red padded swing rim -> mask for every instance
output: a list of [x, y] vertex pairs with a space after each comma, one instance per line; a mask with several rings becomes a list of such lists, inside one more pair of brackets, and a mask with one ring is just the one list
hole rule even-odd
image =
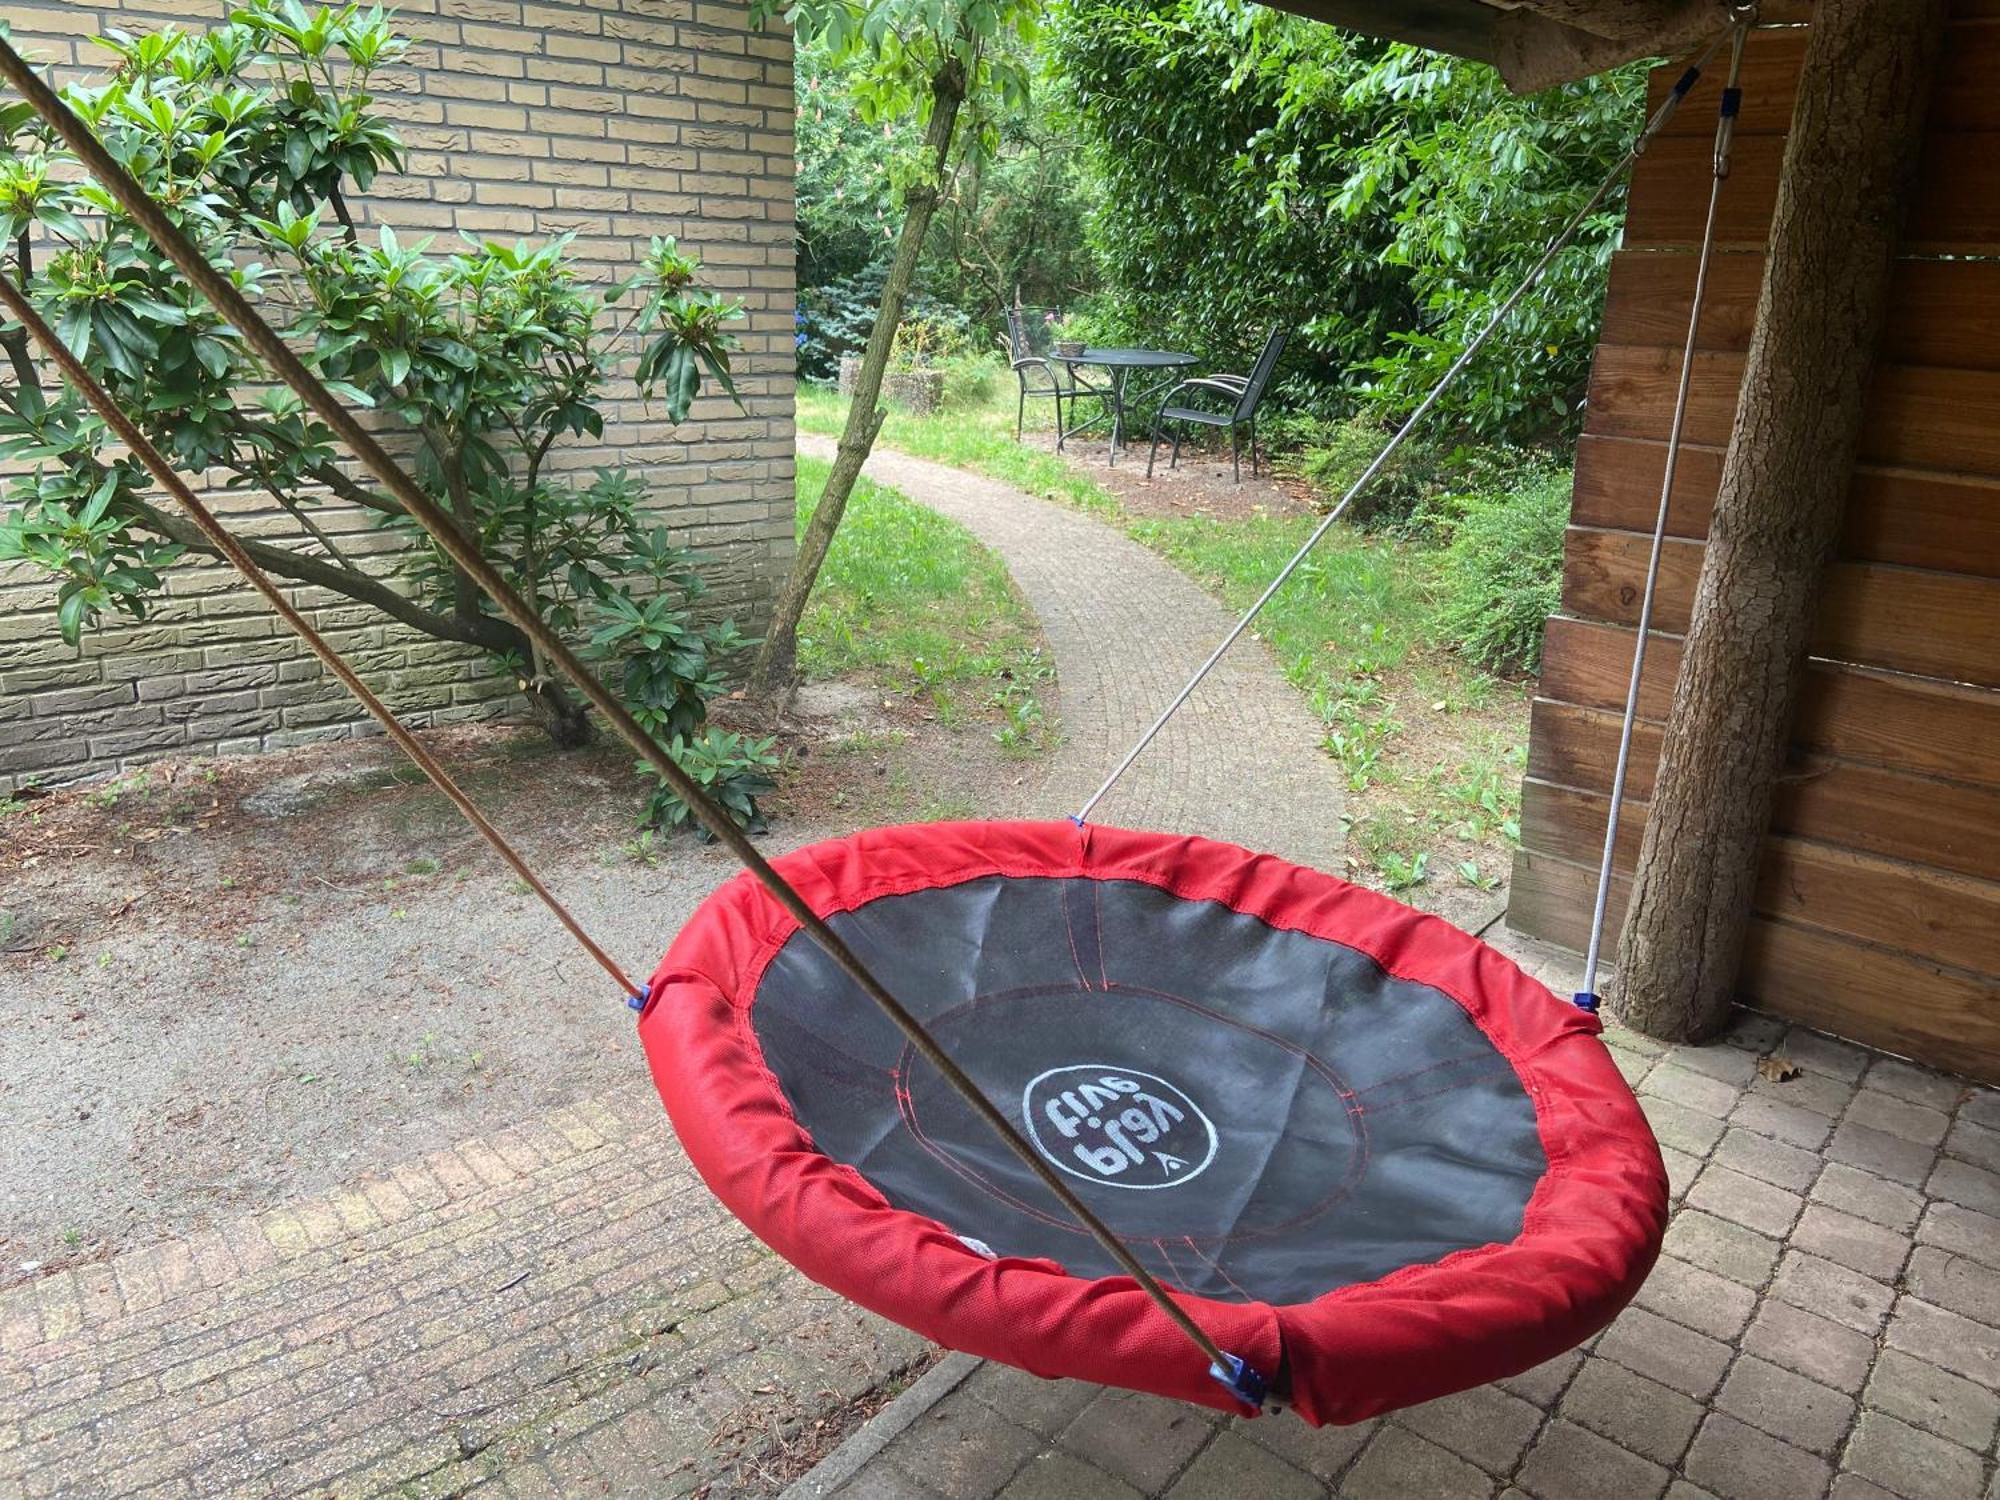
[[[1513, 1066], [1534, 1106], [1548, 1167], [1530, 1198], [1520, 1235], [1295, 1304], [1231, 1303], [1173, 1294], [1221, 1346], [1268, 1373], [1283, 1363], [1295, 1408], [1311, 1423], [1350, 1423], [1529, 1369], [1591, 1336], [1627, 1303], [1653, 1265], [1667, 1218], [1667, 1183], [1657, 1145], [1630, 1089], [1599, 1041], [1599, 1021], [1556, 997], [1503, 955], [1443, 921], [1326, 874], [1207, 839], [1053, 822], [965, 822], [879, 828], [801, 849], [772, 861], [819, 915], [848, 911], [881, 897], [997, 875], [1142, 881], [1185, 899], [1204, 900], [1364, 952], [1391, 975], [1436, 988], [1460, 1005]], [[858, 1171], [817, 1151], [766, 1064], [749, 1016], [762, 972], [799, 926], [753, 879], [741, 874], [716, 891], [683, 930], [652, 978], [638, 1028], [656, 1085], [686, 1151], [711, 1190], [768, 1245], [818, 1283], [937, 1342], [1043, 1374], [1114, 1384], [1229, 1410], [1236, 1406], [1177, 1328], [1128, 1277], [1076, 1278], [1051, 1261], [980, 1256], [937, 1220], [892, 1206]]]

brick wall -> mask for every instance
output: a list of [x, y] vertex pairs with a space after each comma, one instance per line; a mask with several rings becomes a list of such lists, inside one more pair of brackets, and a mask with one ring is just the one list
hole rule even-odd
[[[414, 43], [407, 65], [379, 76], [378, 93], [410, 150], [409, 172], [383, 180], [362, 207], [367, 219], [452, 246], [459, 231], [512, 238], [575, 232], [574, 257], [600, 287], [628, 273], [653, 234], [672, 234], [705, 257], [710, 285], [747, 303], [738, 368], [747, 415], [725, 400], [704, 400], [677, 430], [621, 381], [608, 393], [606, 442], [567, 444], [565, 463], [627, 466], [646, 477], [664, 521], [706, 555], [717, 602], [754, 633], [790, 555], [792, 528], [792, 43], [781, 27], [753, 30], [746, 4], [659, 0], [519, 4], [516, 0], [406, 0], [396, 24]], [[143, 625], [102, 629], [73, 651], [55, 634], [46, 579], [0, 567], [0, 789], [77, 779], [164, 754], [249, 751], [370, 731], [359, 710], [227, 568], [192, 559], [174, 568], [163, 608]], [[394, 706], [418, 724], [486, 715], [519, 707], [508, 687], [471, 652], [440, 647], [322, 590], [300, 589], [294, 597]], [[211, 24], [222, 6], [190, 0], [127, 0], [123, 7], [45, 0], [0, 0], [17, 46], [73, 78], [105, 56], [88, 41], [104, 29]], [[232, 494], [216, 503], [245, 533], [286, 541], [293, 523], [270, 502]], [[351, 553], [380, 555], [385, 539], [354, 512], [325, 505], [314, 516]]]

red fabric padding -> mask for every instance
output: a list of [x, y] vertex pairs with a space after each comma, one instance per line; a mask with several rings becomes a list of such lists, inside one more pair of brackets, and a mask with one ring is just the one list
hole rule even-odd
[[[1186, 1295], [1178, 1299], [1221, 1346], [1268, 1374], [1283, 1360], [1296, 1409], [1310, 1423], [1349, 1423], [1523, 1371], [1577, 1344], [1611, 1321], [1651, 1270], [1666, 1223], [1667, 1185], [1658, 1148], [1629, 1088], [1599, 1041], [1597, 1019], [1556, 998], [1504, 956], [1443, 921], [1324, 874], [1209, 840], [1058, 823], [981, 823], [887, 827], [801, 849], [773, 862], [816, 911], [827, 916], [887, 895], [996, 875], [1138, 880], [1365, 952], [1392, 975], [1435, 987], [1458, 1002], [1513, 1065], [1535, 1107], [1547, 1164], [1516, 1237], [1292, 1305], [1227, 1303]], [[981, 1258], [938, 1222], [891, 1206], [858, 1172], [821, 1154], [794, 1119], [749, 1021], [762, 970], [798, 926], [747, 874], [716, 891], [679, 936], [653, 978], [639, 1030], [659, 1092], [691, 1160], [724, 1203], [778, 1253], [820, 1284], [937, 1342], [1039, 1373], [1123, 1386], [1226, 1409], [1235, 1406], [1188, 1341], [1127, 1277], [1074, 1278], [1050, 1261]]]

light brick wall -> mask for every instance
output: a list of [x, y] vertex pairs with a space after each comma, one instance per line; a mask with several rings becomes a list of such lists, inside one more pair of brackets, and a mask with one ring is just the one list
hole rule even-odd
[[[718, 605], [755, 634], [792, 551], [793, 192], [791, 39], [781, 26], [752, 29], [747, 4], [660, 0], [522, 4], [514, 0], [413, 0], [398, 6], [398, 28], [414, 42], [408, 65], [380, 75], [377, 91], [411, 151], [408, 173], [383, 179], [362, 206], [367, 219], [453, 247], [458, 234], [539, 238], [570, 231], [585, 278], [601, 287], [629, 273], [653, 234], [672, 234], [705, 257], [709, 283], [748, 306], [737, 364], [747, 415], [725, 400], [704, 399], [677, 430], [621, 381], [608, 393], [606, 442], [564, 444], [561, 461], [582, 468], [625, 465], [644, 476], [664, 522], [704, 554]], [[72, 651], [55, 634], [47, 579], [0, 568], [0, 793], [33, 778], [52, 785], [165, 754], [248, 751], [371, 730], [358, 708], [227, 567], [191, 559], [173, 569], [164, 607], [143, 625], [102, 629]], [[439, 646], [322, 590], [300, 589], [294, 597], [395, 708], [417, 723], [482, 716], [518, 707], [518, 701], [473, 652]], [[0, 0], [18, 47], [74, 78], [107, 57], [87, 40], [109, 26], [137, 32], [166, 22], [211, 25], [223, 7], [193, 0], [128, 0], [124, 7], [45, 0]], [[269, 502], [233, 494], [216, 502], [245, 533], [287, 542], [297, 534], [289, 517]], [[380, 556], [387, 539], [349, 509], [322, 505], [314, 518], [351, 552]]]

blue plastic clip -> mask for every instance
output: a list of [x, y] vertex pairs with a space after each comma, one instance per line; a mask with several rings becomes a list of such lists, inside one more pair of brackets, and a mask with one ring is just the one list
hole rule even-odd
[[643, 991], [635, 991], [628, 997], [626, 1002], [629, 1008], [635, 1012], [643, 1011], [647, 1002], [647, 994]]
[[1229, 1390], [1234, 1397], [1246, 1406], [1261, 1409], [1269, 1393], [1269, 1383], [1266, 1377], [1237, 1356], [1224, 1353], [1223, 1358], [1227, 1365], [1211, 1363], [1208, 1372], [1212, 1378]]
[[1071, 822], [1076, 828], [1081, 829], [1085, 827], [1085, 821], [1082, 815], [1075, 813], [1067, 814], [1067, 820]]
[[1722, 93], [1720, 113], [1723, 118], [1735, 118], [1739, 113], [1742, 96], [1741, 88], [1725, 88]]
[[1579, 1009], [1589, 1014], [1595, 1015], [1599, 1011], [1601, 1002], [1599, 996], [1590, 992], [1578, 992], [1573, 995], [1573, 1004]]
[[1701, 75], [1700, 69], [1690, 66], [1684, 72], [1674, 85], [1672, 91], [1677, 96], [1684, 97], [1690, 92]]

